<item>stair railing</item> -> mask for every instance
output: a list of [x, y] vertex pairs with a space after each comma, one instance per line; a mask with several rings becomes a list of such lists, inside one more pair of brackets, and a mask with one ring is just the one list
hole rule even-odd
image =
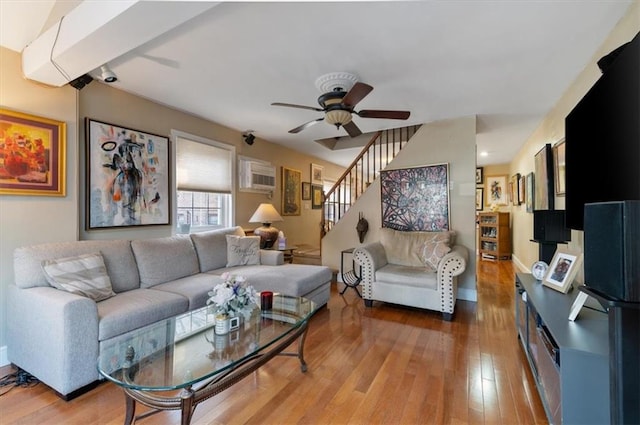
[[420, 125], [377, 131], [361, 152], [332, 187], [324, 196], [323, 209], [321, 221], [321, 237], [328, 233], [378, 176], [380, 171], [384, 169], [399, 152], [420, 127]]

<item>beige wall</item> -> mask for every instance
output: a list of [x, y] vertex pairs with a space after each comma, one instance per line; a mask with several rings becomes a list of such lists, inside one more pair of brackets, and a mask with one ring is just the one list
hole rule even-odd
[[[22, 77], [20, 55], [0, 46], [0, 104], [3, 108], [65, 122], [67, 138], [66, 153], [66, 197], [26, 196], [0, 195], [0, 314], [1, 318], [0, 335], [0, 362], [4, 358], [6, 312], [5, 305], [7, 284], [13, 279], [13, 266], [12, 259], [14, 247], [54, 240], [56, 241], [75, 240], [78, 236], [77, 148], [77, 91], [69, 86], [61, 88], [51, 88], [29, 82]], [[25, 314], [34, 314], [34, 312], [25, 312]]]
[[[597, 60], [622, 44], [631, 40], [640, 30], [640, 2], [634, 2], [618, 25], [614, 29], [583, 70], [560, 98], [554, 107], [547, 115], [510, 164], [510, 176], [516, 173], [527, 174], [534, 171], [534, 155], [547, 143], [554, 144], [564, 138], [565, 130], [565, 118], [577, 103], [587, 92], [602, 74], [596, 64]], [[529, 270], [532, 264], [538, 260], [538, 245], [530, 241], [533, 235], [533, 214], [527, 212], [524, 206], [512, 207], [512, 234], [513, 240], [514, 262], [521, 270]], [[571, 231], [572, 242], [564, 248], [581, 252], [583, 251], [583, 231]], [[565, 197], [555, 197], [555, 209], [565, 209]], [[576, 281], [583, 282], [583, 275], [577, 275]], [[605, 173], [607, 170], [598, 170]]]
[[[474, 116], [424, 124], [420, 129], [387, 167], [389, 169], [405, 168], [424, 165], [449, 163], [450, 195], [450, 212], [451, 228], [457, 232], [457, 243], [466, 247], [469, 253], [470, 261], [465, 272], [459, 279], [459, 298], [476, 300], [475, 281], [475, 166], [476, 121]], [[376, 180], [322, 241], [322, 260], [324, 264], [336, 269], [340, 268], [340, 252], [347, 248], [361, 246], [355, 227], [361, 211], [369, 223], [369, 229], [364, 244], [379, 240], [379, 230], [381, 226], [381, 215], [380, 182]]]
[[[145, 226], [141, 229], [136, 228], [84, 231], [84, 117], [88, 117], [152, 133], [169, 135], [170, 130], [174, 129], [235, 145], [237, 154], [262, 159], [270, 162], [280, 170], [282, 165], [302, 171], [302, 181], [310, 181], [310, 162], [323, 165], [326, 179], [335, 179], [343, 173], [343, 168], [314, 157], [306, 156], [258, 138], [251, 147], [244, 143], [239, 132], [123, 92], [95, 81], [79, 91], [67, 85], [61, 88], [51, 88], [23, 79], [21, 71], [20, 55], [10, 50], [0, 47], [0, 105], [4, 108], [66, 122], [67, 130], [66, 151], [66, 197], [16, 196], [0, 195], [0, 365], [6, 363], [6, 288], [13, 279], [13, 251], [16, 247], [47, 242], [87, 239], [140, 238], [171, 235], [173, 226]], [[285, 221], [276, 225], [287, 234], [290, 243], [320, 246], [320, 210], [312, 210], [309, 201], [304, 201], [301, 216], [285, 217]], [[238, 193], [235, 224], [251, 229], [258, 225], [247, 221], [261, 202], [272, 202], [280, 211], [280, 195], [277, 190], [271, 200], [266, 194]], [[278, 174], [276, 187], [280, 188], [280, 178]]]

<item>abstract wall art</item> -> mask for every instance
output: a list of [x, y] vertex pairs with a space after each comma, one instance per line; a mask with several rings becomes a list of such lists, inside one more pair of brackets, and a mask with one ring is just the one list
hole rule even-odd
[[448, 168], [448, 164], [438, 164], [411, 168], [381, 171], [381, 187], [382, 227], [405, 231], [444, 231], [450, 229]]
[[86, 118], [87, 150], [87, 182], [86, 189], [87, 211], [86, 216], [88, 229], [149, 225], [165, 225], [170, 223], [169, 160], [169, 138], [94, 120]]

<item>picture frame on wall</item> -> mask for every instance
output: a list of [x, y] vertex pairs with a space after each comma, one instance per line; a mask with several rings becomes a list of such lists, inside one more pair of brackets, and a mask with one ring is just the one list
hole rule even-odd
[[381, 204], [382, 227], [405, 231], [448, 231], [450, 223], [448, 164], [428, 165], [402, 169], [384, 170], [380, 172]]
[[483, 167], [477, 167], [476, 170], [476, 176], [475, 181], [476, 179], [476, 185], [482, 185], [484, 180], [483, 179]]
[[324, 167], [321, 166], [317, 164], [311, 163], [311, 184], [319, 185], [323, 185], [324, 177], [323, 173]]
[[555, 253], [543, 280], [543, 285], [563, 293], [567, 293], [582, 264], [583, 254], [572, 253], [559, 248]]
[[563, 139], [557, 143], [553, 147], [554, 170], [555, 180], [555, 192], [556, 196], [565, 196], [566, 190], [566, 154], [565, 139]]
[[296, 216], [301, 214], [301, 196], [302, 192], [301, 177], [301, 171], [282, 166], [281, 169], [281, 180], [282, 184], [281, 199], [282, 204], [281, 207], [281, 215], [286, 216]]
[[507, 205], [509, 196], [508, 179], [508, 175], [493, 175], [491, 176], [486, 176], [485, 181], [485, 188], [487, 189], [486, 196], [486, 206], [497, 205]]
[[536, 154], [534, 158], [535, 186], [534, 210], [554, 210], [554, 183], [553, 160], [553, 156], [551, 144], [546, 144]]
[[65, 165], [66, 153], [66, 123], [51, 119], [0, 108], [0, 133], [3, 146], [0, 164], [0, 195], [53, 196], [66, 196], [66, 169]]
[[311, 191], [312, 209], [320, 209], [322, 208], [323, 200], [323, 187], [320, 185], [312, 185], [311, 187]]
[[518, 198], [519, 204], [521, 204], [525, 203], [526, 195], [526, 179], [524, 174], [521, 174], [519, 178], [519, 182], [518, 187], [519, 189], [518, 194]]
[[475, 205], [476, 212], [477, 211], [482, 211], [484, 208], [484, 188], [476, 188]]
[[511, 197], [512, 203], [515, 207], [521, 204], [519, 195], [520, 189], [519, 190], [520, 179], [520, 175], [521, 174], [517, 173], [511, 177], [511, 183], [510, 187], [511, 191]]
[[302, 200], [311, 200], [311, 183], [307, 182], [302, 182]]
[[533, 213], [534, 208], [535, 186], [535, 181], [534, 172], [532, 172], [527, 175], [526, 180], [526, 189], [525, 193], [526, 199], [526, 211], [529, 213]]
[[168, 137], [86, 118], [85, 122], [87, 139], [86, 156], [87, 171], [86, 188], [86, 226], [88, 230], [106, 228], [153, 225], [169, 225], [171, 216], [170, 203], [171, 196], [169, 188], [171, 163], [169, 141]]

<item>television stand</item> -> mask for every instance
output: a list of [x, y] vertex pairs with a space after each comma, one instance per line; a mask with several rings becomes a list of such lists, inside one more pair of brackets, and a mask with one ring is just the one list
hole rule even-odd
[[583, 308], [575, 321], [568, 320], [571, 307], [579, 291], [574, 290], [564, 294], [547, 287], [527, 273], [516, 273], [515, 309], [518, 335], [527, 358], [539, 393], [550, 423], [557, 424], [611, 424], [610, 411], [609, 378], [609, 333], [607, 313], [598, 306], [598, 310], [591, 308]]

